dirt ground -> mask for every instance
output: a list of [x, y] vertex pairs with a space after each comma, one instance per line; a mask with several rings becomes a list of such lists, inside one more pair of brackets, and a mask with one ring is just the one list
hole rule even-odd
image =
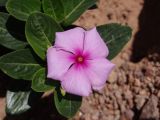
[[[106, 86], [103, 90], [83, 99], [83, 103], [79, 111], [76, 115], [72, 120], [160, 120], [160, 54], [160, 18], [159, 14], [160, 8], [160, 0], [99, 0], [97, 9], [89, 10], [82, 15], [80, 19], [75, 22], [76, 25], [79, 25], [87, 29], [91, 28], [97, 25], [101, 25], [114, 22], [129, 25], [133, 30], [132, 40], [128, 43], [122, 51], [113, 61], [116, 65], [115, 69], [110, 76], [110, 78], [107, 82]], [[0, 85], [0, 120], [45, 120], [53, 120], [57, 117], [53, 114], [53, 108], [50, 107], [51, 97], [47, 98], [40, 102], [39, 106], [34, 109], [35, 113], [30, 112], [29, 115], [25, 114], [17, 117], [13, 116], [12, 117], [8, 116], [6, 117], [4, 110], [5, 102], [4, 94], [5, 96], [5, 80], [1, 80]]]

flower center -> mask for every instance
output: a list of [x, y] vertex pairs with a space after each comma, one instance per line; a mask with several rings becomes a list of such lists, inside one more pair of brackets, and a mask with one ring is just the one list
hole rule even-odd
[[79, 63], [83, 63], [84, 61], [84, 57], [82, 56], [77, 56], [76, 61]]

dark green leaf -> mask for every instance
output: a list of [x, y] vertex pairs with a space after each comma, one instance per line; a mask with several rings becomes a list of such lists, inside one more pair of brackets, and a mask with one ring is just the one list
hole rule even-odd
[[130, 27], [121, 25], [120, 24], [116, 24], [112, 23], [114, 24], [110, 24], [99, 26], [98, 25], [97, 29], [101, 36], [105, 41], [109, 49], [109, 54], [108, 59], [110, 59], [110, 60], [114, 58], [122, 49], [130, 39], [132, 34], [132, 31]]
[[65, 25], [69, 25], [75, 21], [77, 19], [78, 19], [83, 12], [95, 4], [96, 0], [43, 0], [42, 6], [43, 5], [44, 12], [52, 17], [60, 23], [63, 23]]
[[41, 3], [40, 0], [8, 0], [6, 6], [7, 9], [9, 13], [15, 17], [16, 18], [23, 21], [26, 21], [28, 17], [30, 14], [35, 12], [40, 11], [41, 7]]
[[32, 89], [37, 92], [45, 92], [50, 90], [54, 90], [54, 87], [51, 85], [47, 84], [46, 72], [45, 68], [41, 68], [43, 69], [38, 70], [33, 77], [32, 84]]
[[20, 50], [12, 52], [0, 57], [0, 69], [6, 74], [15, 79], [21, 79], [28, 80], [32, 80], [34, 73], [41, 68], [42, 68], [37, 62], [35, 59], [35, 56], [31, 50], [27, 49], [24, 49]]
[[49, 15], [53, 18], [58, 22], [62, 20], [64, 17], [64, 10], [63, 5], [61, 0], [43, 0], [42, 3], [44, 12]]
[[42, 13], [33, 13], [28, 19], [26, 25], [25, 31], [27, 39], [27, 40], [39, 57], [45, 60], [46, 52], [49, 46], [50, 47], [53, 43], [55, 35], [55, 32], [62, 31], [62, 28], [50, 17]]
[[8, 0], [0, 0], [0, 6], [5, 6], [5, 5], [7, 1]]
[[30, 106], [28, 105], [28, 101], [30, 93], [30, 91], [25, 92], [23, 91], [24, 92], [21, 91], [17, 92], [7, 91], [6, 100], [6, 112], [9, 114], [19, 114], [24, 112], [28, 110], [29, 108], [30, 110]]
[[2, 28], [6, 28], [6, 23], [9, 17], [9, 14], [1, 12], [0, 13], [0, 27]]
[[12, 36], [11, 35], [8, 31], [6, 27], [7, 19], [8, 21], [9, 15], [6, 13], [4, 13], [0, 12], [0, 45], [1, 45], [7, 48], [15, 50], [20, 49], [22, 49], [26, 47], [27, 43], [25, 42], [20, 41], [15, 38]]
[[9, 34], [7, 30], [0, 27], [0, 45], [1, 45], [7, 48], [15, 50], [22, 49], [26, 47], [27, 45], [27, 43], [25, 42], [20, 41], [16, 39]]
[[63, 116], [69, 118], [73, 117], [77, 112], [81, 105], [82, 99], [82, 98], [83, 97], [69, 94], [68, 93], [64, 96], [61, 95], [60, 91], [55, 91], [54, 93], [54, 97], [55, 105], [59, 113]]

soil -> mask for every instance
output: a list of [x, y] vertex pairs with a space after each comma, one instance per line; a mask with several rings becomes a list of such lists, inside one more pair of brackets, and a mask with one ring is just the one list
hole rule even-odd
[[[90, 96], [83, 99], [83, 103], [79, 111], [76, 115], [72, 120], [160, 120], [160, 54], [160, 18], [159, 14], [160, 8], [160, 0], [98, 0], [98, 8], [86, 11], [74, 24], [89, 29], [95, 26], [114, 22], [123, 24], [128, 25], [133, 29], [133, 33], [131, 41], [126, 45], [122, 51], [113, 61], [116, 65], [116, 67], [110, 76], [104, 89]], [[53, 114], [54, 109], [50, 107], [52, 95], [48, 98], [44, 98], [39, 104], [40, 106], [34, 108], [34, 112], [30, 111], [26, 114], [18, 116], [6, 116], [5, 111], [5, 89], [6, 81], [0, 76], [0, 120], [43, 120], [45, 119], [52, 120], [58, 117]], [[60, 118], [57, 120], [64, 119], [65, 118]]]

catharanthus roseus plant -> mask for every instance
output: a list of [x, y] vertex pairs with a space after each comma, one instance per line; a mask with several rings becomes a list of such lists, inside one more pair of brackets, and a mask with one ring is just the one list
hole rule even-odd
[[71, 28], [74, 21], [78, 19], [83, 12], [96, 4], [96, 0], [0, 0], [1, 11], [0, 14], [0, 43], [1, 47], [0, 68], [9, 78], [9, 86], [6, 97], [6, 112], [13, 115], [22, 113], [32, 108], [32, 106], [37, 100], [41, 98], [42, 93], [50, 91], [54, 94], [54, 103], [57, 110], [61, 115], [68, 118], [73, 117], [78, 110], [81, 104], [83, 96], [89, 96], [90, 94], [94, 94], [93, 91], [97, 91], [103, 88], [107, 79], [108, 79], [109, 74], [115, 65], [110, 60], [114, 58], [121, 50], [131, 37], [131, 31], [130, 27], [114, 23], [103, 25], [87, 30], [80, 27]]

